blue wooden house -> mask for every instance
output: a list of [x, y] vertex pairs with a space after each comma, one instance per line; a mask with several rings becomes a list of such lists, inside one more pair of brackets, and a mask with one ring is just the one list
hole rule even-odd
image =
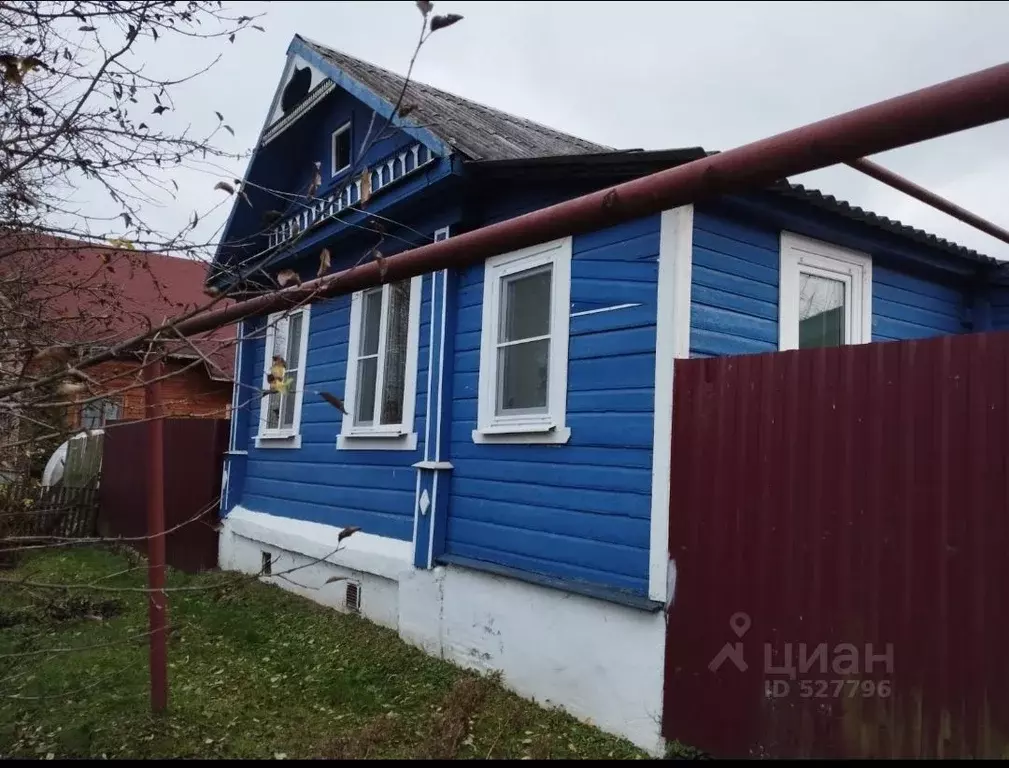
[[[797, 185], [784, 183], [752, 194], [711, 200], [490, 258], [482, 265], [443, 271], [241, 322], [223, 503], [222, 566], [267, 574], [280, 586], [395, 628], [406, 640], [464, 665], [499, 670], [519, 693], [559, 706], [652, 750], [659, 750], [666, 607], [675, 600], [676, 567], [668, 558], [667, 533], [677, 489], [668, 487], [674, 360], [690, 356], [732, 355], [960, 333], [1009, 322], [1009, 292], [993, 285], [997, 261]], [[702, 148], [620, 151], [579, 139], [419, 83], [404, 84], [402, 77], [296, 35], [232, 216], [208, 281], [252, 293], [289, 268], [305, 279], [387, 256], [704, 156]], [[291, 389], [262, 397], [273, 357], [284, 357]], [[343, 398], [345, 414], [326, 401], [322, 392]], [[339, 533], [350, 525], [361, 531], [338, 545]]]

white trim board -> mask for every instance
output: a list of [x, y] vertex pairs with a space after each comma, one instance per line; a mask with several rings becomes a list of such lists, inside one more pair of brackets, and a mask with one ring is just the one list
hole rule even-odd
[[665, 603], [670, 599], [669, 590], [668, 552], [674, 360], [689, 358], [693, 215], [693, 205], [687, 205], [661, 213], [657, 299], [652, 476], [649, 575], [649, 599]]

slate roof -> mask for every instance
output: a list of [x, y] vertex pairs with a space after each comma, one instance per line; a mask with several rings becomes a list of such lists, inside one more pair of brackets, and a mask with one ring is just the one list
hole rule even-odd
[[[403, 105], [415, 105], [408, 120], [423, 126], [471, 160], [499, 160], [603, 152], [612, 151], [609, 147], [593, 143], [418, 82], [412, 79], [403, 98]], [[339, 52], [299, 35], [303, 42], [355, 80], [392, 105], [396, 104], [404, 84], [404, 77], [374, 65]]]
[[[587, 141], [412, 80], [402, 103], [416, 106], [410, 120], [424, 126], [476, 164], [505, 171], [509, 166], [523, 173], [535, 165], [570, 167], [564, 156], [579, 156], [578, 161], [590, 165], [619, 162], [650, 164], [651, 160], [663, 160], [663, 167], [672, 167], [717, 152], [705, 152], [701, 147], [654, 151], [630, 150], [625, 152]], [[989, 265], [1000, 264], [998, 260], [924, 231], [866, 210], [814, 189], [783, 181], [772, 186], [771, 191], [784, 197], [803, 201], [823, 210], [866, 224], [956, 256]], [[391, 104], [397, 102], [405, 80], [401, 76], [298, 35], [305, 44]], [[514, 163], [494, 161], [523, 161]]]

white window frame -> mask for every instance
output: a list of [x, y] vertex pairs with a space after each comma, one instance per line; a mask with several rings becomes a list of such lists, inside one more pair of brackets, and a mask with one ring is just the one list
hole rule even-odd
[[842, 282], [845, 287], [844, 345], [870, 343], [872, 335], [872, 260], [869, 255], [788, 232], [782, 232], [780, 241], [779, 350], [793, 350], [799, 348], [800, 274], [804, 273]]
[[[475, 443], [542, 444], [561, 444], [569, 442], [570, 430], [566, 425], [572, 238], [569, 237], [490, 258], [485, 262], [478, 395], [478, 424], [471, 437]], [[498, 352], [497, 335], [502, 296], [501, 288], [504, 278], [548, 264], [552, 265], [550, 329], [550, 351], [547, 393], [547, 409], [545, 413], [500, 415], [496, 413], [498, 377]]]
[[[402, 422], [397, 425], [354, 425], [354, 417], [357, 399], [358, 359], [356, 352], [360, 344], [364, 290], [352, 294], [346, 377], [344, 391], [347, 414], [342, 417], [341, 430], [336, 447], [340, 450], [415, 450], [417, 446], [417, 434], [414, 427], [416, 400], [420, 321], [423, 281], [421, 276], [412, 277], [408, 315], [407, 351]], [[380, 373], [377, 379], [381, 383], [386, 355], [386, 330], [390, 284], [384, 284], [378, 350]], [[381, 396], [377, 392], [376, 408], [380, 408]]]
[[331, 138], [331, 177], [336, 177], [350, 168], [352, 164], [353, 146], [351, 145], [347, 164], [339, 168], [336, 167], [336, 146], [337, 138], [345, 133], [350, 133], [352, 122], [348, 121], [332, 133]]
[[[301, 416], [308, 366], [307, 358], [310, 316], [310, 306], [307, 305], [294, 310], [275, 313], [268, 316], [264, 353], [264, 363], [262, 375], [262, 389], [264, 393], [269, 387], [268, 377], [273, 357], [277, 322], [285, 318], [288, 323], [291, 317], [300, 314], [302, 318], [302, 326], [299, 351], [298, 386], [295, 392], [295, 403], [292, 427], [282, 428], [267, 428], [269, 396], [260, 397], [260, 410], [259, 427], [255, 442], [256, 448], [301, 448]], [[285, 349], [284, 356], [286, 361], [287, 357]]]

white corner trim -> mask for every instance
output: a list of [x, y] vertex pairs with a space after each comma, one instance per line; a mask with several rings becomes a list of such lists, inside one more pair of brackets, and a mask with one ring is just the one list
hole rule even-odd
[[661, 213], [657, 303], [653, 443], [649, 575], [649, 599], [665, 603], [668, 590], [668, 545], [670, 502], [671, 447], [673, 409], [673, 386], [674, 360], [689, 358], [693, 215], [693, 205], [687, 205]]
[[[423, 276], [411, 277], [408, 318], [407, 354], [405, 374], [404, 399], [400, 432], [392, 432], [392, 438], [401, 440], [399, 445], [390, 444], [390, 432], [396, 425], [385, 425], [373, 428], [355, 426], [353, 422], [357, 399], [357, 348], [361, 331], [363, 291], [355, 292], [351, 298], [351, 311], [348, 341], [348, 355], [345, 382], [345, 400], [351, 412], [341, 419], [341, 431], [337, 441], [337, 450], [361, 449], [366, 450], [416, 450], [417, 436], [413, 430], [416, 404], [420, 317], [422, 296]], [[379, 347], [380, 360], [385, 358], [385, 344], [386, 300], [383, 298], [382, 328]], [[380, 393], [376, 393], [376, 410], [381, 400]], [[371, 446], [364, 442], [366, 438], [377, 442]], [[382, 289], [387, 296], [389, 288], [387, 283]], [[381, 386], [381, 376], [377, 384]]]
[[237, 447], [237, 413], [240, 402], [240, 389], [241, 385], [244, 326], [244, 322], [240, 319], [236, 326], [236, 347], [233, 364], [233, 383], [231, 405], [231, 416], [229, 428], [229, 451], [235, 451]]
[[792, 350], [799, 348], [799, 317], [800, 271], [844, 282], [847, 291], [846, 302], [845, 344], [870, 343], [872, 338], [872, 258], [867, 254], [785, 231], [781, 231], [779, 247], [779, 351]]
[[[343, 528], [256, 512], [236, 504], [227, 518], [227, 526], [233, 534], [313, 558], [325, 558], [325, 562], [391, 579], [397, 579], [412, 567], [411, 553], [412, 543], [359, 531], [342, 542], [337, 539]], [[339, 547], [340, 551], [330, 554]]]
[[[566, 412], [569, 346], [572, 237], [566, 237], [486, 259], [484, 276], [478, 385], [477, 429], [471, 434], [475, 443], [566, 443], [570, 437], [570, 430], [566, 424]], [[497, 416], [496, 407], [498, 379], [497, 370], [498, 358], [497, 333], [501, 299], [501, 283], [507, 276], [551, 264], [550, 356], [546, 413]]]
[[389, 435], [372, 434], [368, 435], [342, 434], [338, 436], [336, 446], [337, 450], [387, 450], [412, 451], [417, 449], [418, 436], [416, 432], [406, 433], [407, 434]]

